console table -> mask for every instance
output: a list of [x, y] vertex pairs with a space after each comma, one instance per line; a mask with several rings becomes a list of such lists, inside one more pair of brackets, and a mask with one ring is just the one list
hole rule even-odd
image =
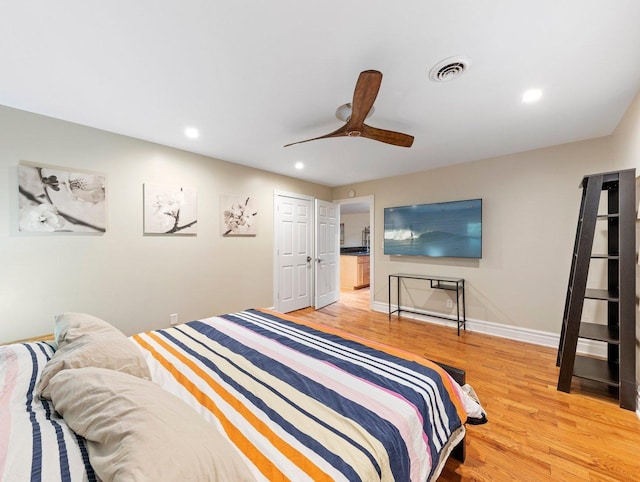
[[[460, 334], [460, 328], [466, 329], [465, 281], [464, 279], [450, 277], [400, 273], [395, 273], [388, 276], [389, 283], [388, 286], [388, 296], [389, 321], [392, 314], [397, 312], [399, 317], [401, 311], [452, 320], [457, 322], [458, 337]], [[401, 279], [413, 279], [429, 281], [431, 289], [440, 289], [456, 292], [456, 312], [457, 316], [454, 318], [447, 316], [421, 312], [401, 308], [400, 294]], [[391, 302], [392, 278], [396, 278], [397, 296], [397, 309], [392, 311]]]

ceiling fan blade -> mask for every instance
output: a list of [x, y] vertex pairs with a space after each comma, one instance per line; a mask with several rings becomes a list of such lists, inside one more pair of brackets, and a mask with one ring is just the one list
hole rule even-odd
[[381, 85], [382, 77], [382, 73], [375, 70], [368, 70], [360, 73], [355, 88], [352, 103], [352, 113], [347, 125], [350, 130], [359, 130], [364, 122], [376, 99]]
[[382, 77], [382, 73], [375, 70], [367, 70], [360, 73], [355, 88], [351, 105], [351, 115], [345, 125], [333, 132], [322, 136], [292, 143], [285, 145], [284, 147], [321, 139], [347, 136], [352, 137], [358, 137], [360, 136], [392, 145], [404, 147], [411, 147], [415, 138], [408, 134], [376, 128], [369, 126], [364, 123], [376, 99], [381, 85]]
[[293, 145], [307, 142], [321, 139], [337, 137], [348, 136], [348, 131], [345, 125], [334, 131], [325, 135], [318, 137], [301, 141], [294, 142], [286, 145], [284, 147], [292, 146]]
[[411, 147], [415, 138], [410, 135], [398, 132], [381, 129], [373, 127], [363, 124], [361, 130], [361, 136], [367, 138], [396, 146], [407, 147]]

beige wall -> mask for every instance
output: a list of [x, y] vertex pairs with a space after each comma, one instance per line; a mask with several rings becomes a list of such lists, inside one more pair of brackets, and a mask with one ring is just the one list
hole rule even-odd
[[[426, 171], [421, 173], [335, 188], [333, 194], [334, 199], [344, 198], [351, 188], [361, 195], [375, 195], [375, 239], [383, 240], [383, 207], [483, 197], [483, 258], [479, 260], [431, 259], [391, 257], [383, 255], [380, 241], [373, 246], [376, 271], [374, 302], [387, 303], [388, 274], [395, 272], [410, 272], [464, 277], [467, 281], [467, 303], [469, 318], [558, 334], [560, 330], [581, 192], [578, 185], [584, 174], [632, 168], [640, 175], [640, 92], [612, 135], [607, 137]], [[419, 289], [419, 285], [413, 285], [410, 303], [428, 311], [445, 311], [448, 294]], [[600, 319], [607, 318], [601, 303], [585, 303], [585, 316]], [[595, 266], [589, 274], [589, 286], [597, 286], [605, 279], [604, 268]], [[636, 374], [640, 381], [640, 320], [636, 325], [638, 345]], [[602, 251], [606, 237], [601, 227], [596, 236], [596, 249]], [[640, 180], [637, 180], [637, 199], [640, 200]], [[637, 275], [637, 289], [640, 297], [640, 280]], [[640, 236], [640, 220], [637, 224], [638, 240]]]
[[[468, 316], [473, 319], [554, 333], [560, 332], [581, 193], [578, 185], [585, 174], [605, 171], [613, 169], [611, 139], [607, 137], [425, 171], [420, 173], [335, 188], [334, 199], [346, 198], [348, 190], [354, 189], [360, 196], [375, 194], [375, 239], [383, 240], [383, 207], [476, 198], [483, 198], [483, 258], [479, 260], [392, 257], [383, 255], [381, 241], [372, 246], [375, 264], [375, 302], [387, 303], [388, 273], [407, 272], [462, 277], [467, 280], [467, 300]], [[424, 310], [445, 311], [449, 293], [421, 289], [416, 285], [406, 302]]]
[[[266, 307], [273, 305], [273, 194], [276, 189], [331, 200], [331, 190], [325, 187], [110, 133], [0, 106], [0, 303], [0, 304], [0, 343], [52, 332], [52, 315], [64, 311], [84, 311], [105, 318], [128, 334], [169, 325], [169, 313], [178, 313], [182, 321], [253, 307]], [[37, 235], [21, 233], [17, 230], [17, 165], [22, 160], [107, 173], [108, 229], [104, 235], [79, 235], [61, 234]], [[198, 190], [198, 236], [142, 236], [142, 187], [145, 182], [188, 185]], [[259, 210], [259, 234], [254, 238], [224, 238], [220, 236], [219, 199], [220, 194], [249, 194], [256, 199]]]
[[612, 135], [616, 169], [636, 168], [636, 176], [640, 175], [640, 91]]
[[[408, 271], [466, 277], [468, 281], [467, 304], [470, 318], [554, 333], [559, 332], [580, 197], [578, 184], [584, 174], [640, 166], [640, 100], [638, 96], [612, 136], [332, 189], [53, 119], [0, 107], [0, 203], [6, 208], [0, 211], [0, 298], [0, 342], [50, 332], [52, 314], [65, 310], [88, 311], [108, 319], [128, 333], [167, 325], [169, 313], [179, 313], [181, 321], [250, 307], [272, 305], [273, 190], [299, 192], [323, 199], [344, 199], [352, 188], [361, 196], [375, 195], [375, 238], [382, 241], [383, 207], [481, 197], [484, 201], [483, 258], [478, 260], [396, 258], [383, 255], [380, 242], [373, 246], [376, 268], [374, 301], [387, 302], [387, 274]], [[102, 236], [28, 235], [17, 232], [16, 167], [20, 159], [108, 173], [108, 232]], [[197, 237], [151, 237], [142, 235], [142, 186], [143, 182], [182, 183], [198, 189], [199, 219]], [[260, 207], [260, 232], [256, 238], [222, 238], [219, 234], [219, 194], [248, 193], [256, 197]], [[413, 301], [422, 309], [445, 310], [448, 294], [416, 291]]]
[[[615, 162], [618, 169], [636, 168], [636, 202], [640, 202], [640, 157], [640, 93], [639, 93], [626, 113], [615, 131], [613, 135], [613, 142]], [[636, 338], [637, 342], [636, 359], [636, 377], [640, 384], [640, 321], [637, 315], [636, 324]], [[636, 292], [640, 297], [640, 280], [638, 267], [636, 265]], [[636, 221], [636, 248], [638, 248], [640, 237], [640, 221]], [[640, 414], [640, 405], [637, 412]]]
[[362, 237], [362, 233], [365, 227], [369, 226], [370, 220], [369, 213], [356, 213], [352, 214], [341, 214], [341, 223], [344, 223], [344, 231], [345, 237], [343, 247], [355, 247], [364, 246]]

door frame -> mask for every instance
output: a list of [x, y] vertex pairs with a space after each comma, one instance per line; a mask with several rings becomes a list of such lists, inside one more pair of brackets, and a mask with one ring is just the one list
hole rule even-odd
[[[316, 197], [292, 192], [278, 190], [274, 190], [273, 201], [273, 239], [274, 243], [273, 256], [273, 309], [278, 312], [278, 284], [279, 282], [277, 245], [279, 247], [279, 230], [276, 224], [279, 218], [277, 214], [278, 198], [281, 196], [309, 200], [314, 204]], [[375, 234], [375, 215], [374, 204], [375, 200], [374, 195], [363, 196], [343, 199], [335, 199], [330, 202], [340, 205], [352, 203], [365, 202], [369, 203], [370, 241], [370, 308], [372, 311], [374, 306], [375, 280], [375, 254], [377, 250], [375, 246], [376, 241]], [[315, 224], [315, 209], [312, 209], [312, 231], [313, 241], [312, 245], [314, 250], [313, 257], [315, 260], [315, 243], [316, 239]], [[312, 271], [311, 278], [311, 286], [312, 298], [310, 306], [314, 306], [315, 280], [315, 275]], [[338, 277], [339, 275], [339, 262], [338, 264]]]
[[374, 195], [363, 196], [341, 199], [335, 199], [331, 202], [341, 205], [346, 204], [367, 202], [369, 205], [370, 239], [370, 309], [373, 310], [374, 306], [375, 280], [375, 254], [377, 250], [376, 248], [375, 227]]

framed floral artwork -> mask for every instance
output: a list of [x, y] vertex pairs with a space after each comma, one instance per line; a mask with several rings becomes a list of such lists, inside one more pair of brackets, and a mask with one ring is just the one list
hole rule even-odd
[[221, 232], [222, 236], [253, 236], [257, 235], [258, 224], [257, 211], [255, 207], [253, 198], [249, 196], [222, 195], [221, 198]]
[[106, 232], [106, 175], [98, 173], [45, 165], [23, 161], [18, 165], [19, 215], [19, 231], [24, 232], [67, 232], [102, 233]]
[[143, 187], [144, 209], [144, 234], [168, 234], [197, 235], [197, 193], [195, 189], [181, 186], [171, 186], [149, 183], [145, 183]]

